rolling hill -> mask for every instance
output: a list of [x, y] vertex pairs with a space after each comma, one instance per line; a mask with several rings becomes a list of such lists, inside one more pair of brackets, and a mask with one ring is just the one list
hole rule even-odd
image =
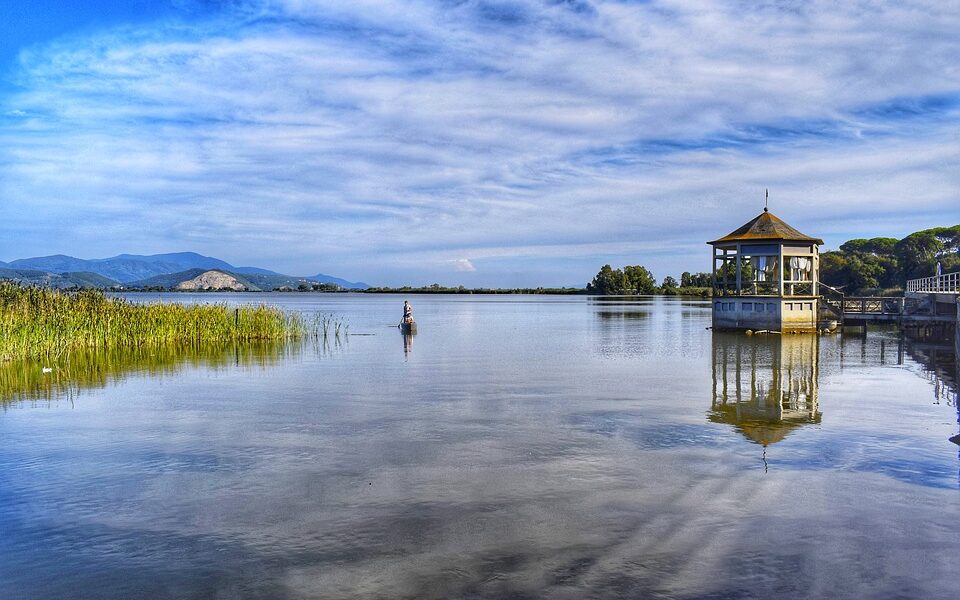
[[334, 283], [346, 289], [366, 289], [370, 286], [362, 282], [351, 282], [343, 279], [320, 273], [312, 276], [305, 277], [304, 279], [320, 283]]
[[41, 270], [54, 273], [73, 272], [93, 272], [123, 283], [194, 268], [217, 269], [229, 269], [233, 267], [224, 261], [190, 252], [181, 253], [161, 254], [149, 256], [125, 254], [103, 259], [81, 259], [64, 255], [57, 255], [14, 260], [8, 264], [12, 268]]
[[[129, 288], [156, 287], [171, 288], [206, 271], [218, 271], [235, 277], [246, 287], [253, 290], [270, 290], [282, 287], [296, 288], [303, 282], [334, 283], [346, 289], [367, 289], [369, 285], [323, 274], [301, 277], [286, 275], [262, 268], [249, 266], [235, 267], [223, 260], [191, 252], [180, 252], [150, 255], [122, 254], [104, 259], [82, 259], [65, 255], [54, 255], [13, 260], [7, 263], [0, 262], [0, 279], [9, 279], [32, 285], [47, 285], [53, 287], [113, 287], [119, 285]], [[185, 277], [189, 271], [197, 271], [193, 276]]]
[[246, 291], [269, 291], [281, 289], [297, 290], [303, 284], [310, 285], [314, 283], [337, 283], [330, 281], [318, 281], [312, 278], [295, 277], [272, 273], [242, 273], [221, 269], [208, 269], [197, 268], [175, 273], [161, 275], [123, 284], [127, 289], [151, 289], [155, 288], [172, 289], [234, 289]]
[[55, 273], [46, 271], [30, 269], [16, 269], [0, 267], [0, 280], [7, 280], [26, 285], [35, 285], [57, 289], [76, 288], [107, 288], [119, 285], [116, 281], [109, 279], [98, 274], [89, 272], [73, 272]]

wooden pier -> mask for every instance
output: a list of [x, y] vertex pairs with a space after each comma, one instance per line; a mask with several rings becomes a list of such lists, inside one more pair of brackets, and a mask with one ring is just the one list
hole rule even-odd
[[837, 290], [821, 283], [824, 293], [822, 307], [836, 318], [842, 326], [860, 326], [876, 323], [894, 323], [902, 326], [951, 325], [955, 327], [960, 317], [960, 272], [908, 281], [904, 297], [861, 297], [847, 296]]

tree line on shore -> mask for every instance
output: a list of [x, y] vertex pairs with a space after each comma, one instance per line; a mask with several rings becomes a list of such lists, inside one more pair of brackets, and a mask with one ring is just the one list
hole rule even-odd
[[938, 262], [943, 273], [960, 271], [960, 224], [955, 226], [931, 228], [913, 233], [901, 239], [884, 237], [850, 240], [841, 245], [838, 250], [823, 252], [820, 256], [820, 273], [821, 281], [848, 294], [861, 295], [892, 295], [903, 291], [908, 280], [936, 275]]
[[[895, 295], [902, 292], [908, 280], [935, 275], [938, 265], [943, 273], [960, 272], [960, 224], [948, 227], [937, 227], [915, 232], [901, 239], [883, 237], [850, 240], [840, 245], [839, 249], [820, 253], [820, 281], [849, 295]], [[641, 265], [630, 265], [615, 269], [608, 264], [603, 266], [585, 288], [568, 287], [556, 288], [469, 288], [462, 286], [443, 286], [436, 283], [424, 286], [374, 287], [363, 290], [347, 290], [337, 284], [301, 280], [298, 284], [273, 287], [273, 291], [298, 292], [331, 292], [360, 291], [368, 293], [457, 294], [557, 294], [646, 295], [654, 294], [708, 296], [712, 289], [712, 274], [705, 272], [683, 272], [678, 280], [668, 274], [659, 284], [650, 271]], [[171, 286], [141, 286], [138, 291], [171, 291]], [[114, 291], [132, 291], [125, 287]], [[88, 286], [77, 284], [74, 289]]]
[[[908, 280], [936, 275], [938, 263], [942, 273], [960, 272], [960, 225], [946, 227], [937, 227], [915, 232], [901, 239], [882, 237], [867, 239], [854, 239], [841, 244], [838, 250], [827, 251], [820, 254], [820, 281], [849, 295], [894, 295], [902, 293]], [[679, 281], [668, 275], [658, 284], [649, 270], [640, 265], [630, 265], [615, 270], [608, 264], [603, 266], [586, 288], [587, 293], [602, 295], [710, 295], [712, 287], [712, 274], [703, 272], [696, 273], [684, 272]]]
[[371, 287], [359, 292], [364, 293], [385, 293], [430, 294], [584, 294], [584, 288], [568, 287], [506, 288], [469, 288], [462, 285], [456, 286], [444, 286], [437, 283], [424, 286], [379, 287]]
[[683, 272], [679, 281], [668, 274], [659, 285], [650, 271], [641, 265], [628, 265], [620, 269], [615, 269], [606, 263], [586, 287], [588, 293], [600, 295], [682, 295], [705, 296], [711, 294], [712, 274], [703, 272], [695, 273]]

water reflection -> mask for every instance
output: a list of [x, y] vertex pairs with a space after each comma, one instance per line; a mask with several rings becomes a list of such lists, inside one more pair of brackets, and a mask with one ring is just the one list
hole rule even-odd
[[904, 343], [905, 349], [910, 358], [923, 368], [919, 375], [933, 384], [934, 403], [943, 403], [953, 406], [958, 406], [958, 380], [960, 372], [956, 358], [956, 351], [954, 345], [946, 339], [934, 339], [905, 336]]
[[[383, 315], [393, 315], [397, 297], [277, 294], [288, 307], [314, 302], [351, 303], [351, 329], [372, 332], [347, 340], [310, 341], [301, 356], [260, 370], [233, 367], [232, 348], [194, 369], [172, 358], [159, 379], [116, 368], [125, 384], [88, 392], [77, 410], [7, 410], [0, 415], [0, 598], [72, 597], [86, 588], [101, 598], [811, 598], [951, 598], [956, 592], [957, 463], [954, 408], [934, 404], [910, 354], [896, 367], [896, 334], [871, 330], [865, 341], [849, 335], [843, 360], [840, 336], [754, 337], [711, 333], [709, 304], [656, 299], [588, 306], [582, 299], [419, 299], [419, 310], [430, 315], [431, 328], [417, 338], [417, 355], [404, 364]], [[762, 476], [760, 443], [773, 443], [777, 426], [786, 432], [769, 475]], [[650, 310], [647, 318], [607, 318], [597, 313]], [[827, 414], [830, 427], [802, 426], [819, 419], [818, 406]], [[224, 368], [221, 375], [209, 376], [207, 366]]]
[[202, 367], [214, 370], [230, 367], [268, 367], [302, 352], [305, 342], [250, 342], [238, 344], [168, 345], [144, 347], [120, 347], [76, 350], [53, 359], [43, 360], [13, 361], [0, 364], [0, 406], [18, 400], [54, 400], [90, 388], [100, 388], [133, 374], [144, 374], [152, 376], [173, 375], [188, 367]]
[[407, 357], [412, 350], [413, 338], [415, 335], [415, 333], [405, 333], [401, 332], [403, 339], [404, 356]]
[[[901, 345], [905, 347], [907, 353], [922, 369], [919, 375], [931, 383], [933, 390], [934, 404], [944, 404], [954, 407], [957, 411], [957, 422], [960, 426], [960, 364], [957, 360], [957, 350], [955, 344], [944, 337], [933, 337], [921, 335], [906, 335]], [[948, 438], [952, 442], [960, 446], [960, 432]]]
[[794, 429], [808, 423], [820, 423], [821, 415], [818, 408], [819, 348], [819, 337], [815, 335], [776, 335], [746, 336], [742, 334], [715, 332], [712, 339], [712, 365], [713, 399], [708, 417], [711, 422], [731, 424], [751, 441], [764, 446], [781, 441]]
[[615, 296], [605, 297], [590, 297], [589, 304], [594, 308], [594, 313], [601, 321], [609, 320], [615, 321], [645, 319], [651, 316], [652, 310], [652, 299], [641, 297], [619, 297]]
[[589, 300], [597, 328], [596, 342], [598, 354], [608, 358], [630, 358], [679, 355], [684, 356], [706, 356], [707, 350], [702, 341], [705, 317], [709, 317], [710, 306], [709, 302], [693, 301], [679, 298], [613, 297], [609, 299], [593, 298]]

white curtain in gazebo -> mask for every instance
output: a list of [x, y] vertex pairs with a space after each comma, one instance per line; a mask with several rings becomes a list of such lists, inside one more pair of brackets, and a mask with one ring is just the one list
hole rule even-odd
[[776, 280], [776, 274], [778, 266], [778, 257], [774, 256], [755, 256], [751, 258], [751, 264], [754, 270], [756, 281], [761, 282]]
[[812, 261], [810, 258], [802, 257], [791, 257], [789, 261], [789, 265], [791, 269], [791, 279], [795, 281], [807, 281], [811, 280], [810, 274], [812, 270]]

